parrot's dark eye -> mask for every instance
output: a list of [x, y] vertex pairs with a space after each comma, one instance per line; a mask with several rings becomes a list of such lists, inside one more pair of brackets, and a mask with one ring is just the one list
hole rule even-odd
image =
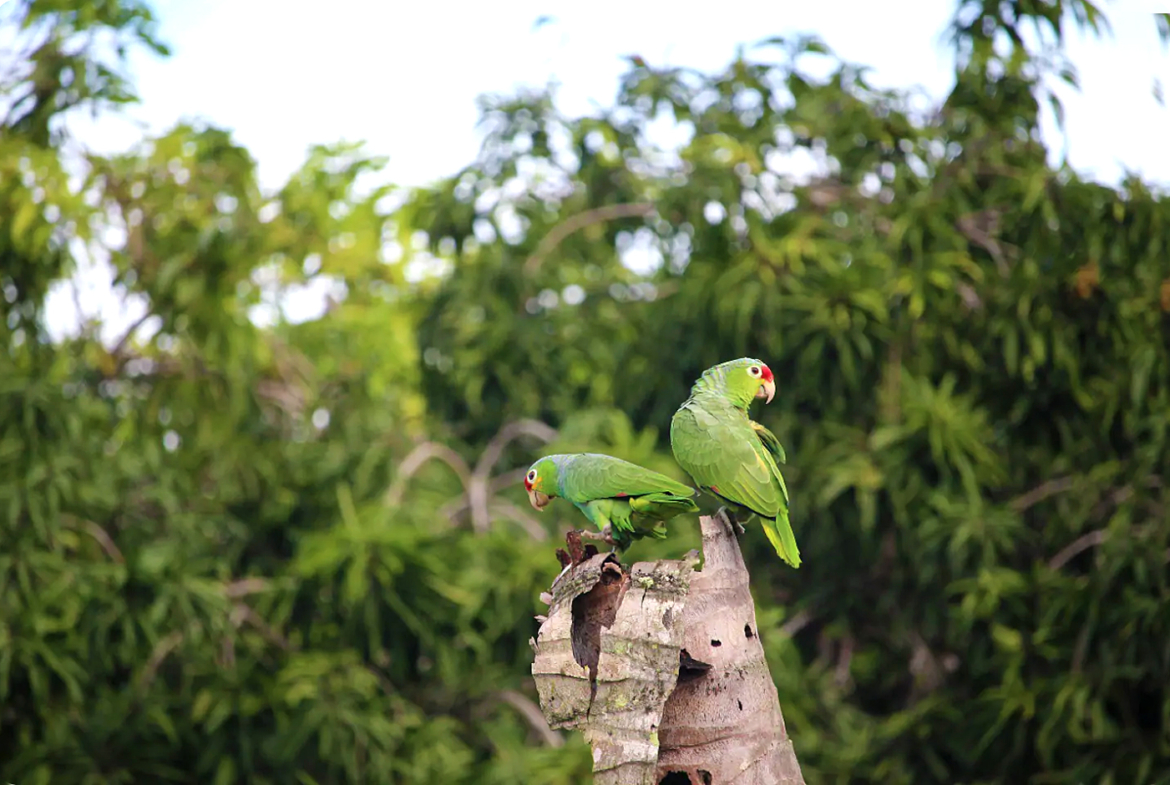
[[757, 378], [761, 376], [762, 372], [760, 366], [751, 366], [748, 370], [749, 374], [753, 377]]
[[537, 476], [536, 470], [532, 470], [527, 474], [527, 478], [529, 482], [534, 482]]

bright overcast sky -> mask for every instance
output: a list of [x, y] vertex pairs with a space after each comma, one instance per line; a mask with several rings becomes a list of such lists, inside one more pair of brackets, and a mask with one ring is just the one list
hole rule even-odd
[[[471, 161], [478, 150], [476, 97], [557, 80], [562, 111], [581, 114], [613, 100], [629, 54], [639, 54], [652, 63], [715, 70], [727, 65], [738, 46], [783, 33], [815, 32], [845, 59], [873, 67], [872, 80], [882, 87], [920, 86], [941, 100], [952, 84], [952, 57], [941, 36], [956, 3], [946, 0], [903, 0], [894, 14], [888, 4], [835, 0], [799, 4], [762, 0], [741, 0], [714, 13], [708, 5], [665, 13], [661, 3], [608, 0], [567, 4], [518, 0], [493, 3], [375, 3], [363, 0], [261, 2], [243, 0], [156, 0], [163, 39], [173, 46], [170, 59], [136, 56], [133, 70], [143, 103], [129, 111], [150, 132], [162, 132], [181, 118], [202, 118], [232, 131], [258, 161], [262, 185], [277, 188], [303, 161], [310, 144], [365, 140], [370, 153], [389, 156], [387, 175], [397, 185], [420, 185], [453, 173]], [[1170, 95], [1170, 56], [1162, 49], [1151, 14], [1162, 0], [1124, 0], [1106, 4], [1114, 35], [1102, 43], [1073, 36], [1067, 50], [1081, 72], [1082, 92], [1066, 94], [1067, 138], [1061, 139], [1050, 125], [1045, 130], [1056, 160], [1067, 144], [1070, 163], [1084, 175], [1115, 184], [1126, 168], [1170, 186], [1170, 109], [1159, 106], [1151, 95], [1155, 77], [1161, 79]], [[106, 335], [117, 335], [141, 313], [141, 303], [127, 303], [112, 291], [107, 266], [83, 271], [77, 291], [85, 312], [102, 314]], [[82, 142], [101, 152], [122, 151], [141, 138], [142, 130], [121, 119], [74, 124]], [[49, 331], [59, 336], [77, 322], [71, 294], [61, 286], [49, 297]], [[310, 318], [321, 309], [302, 298], [285, 311], [290, 318]], [[534, 22], [545, 14], [553, 20], [534, 30]]]
[[[309, 144], [365, 139], [371, 152], [390, 156], [389, 179], [400, 184], [421, 184], [453, 172], [471, 161], [477, 149], [475, 97], [486, 92], [506, 92], [521, 84], [541, 85], [554, 77], [561, 85], [562, 109], [581, 113], [611, 101], [626, 65], [621, 56], [638, 53], [654, 64], [682, 65], [711, 70], [725, 66], [739, 45], [782, 33], [816, 32], [845, 59], [874, 67], [874, 80], [885, 87], [920, 85], [941, 98], [952, 84], [951, 56], [940, 36], [956, 3], [945, 0], [904, 0], [895, 14], [887, 4], [837, 0], [797, 4], [763, 0], [741, 0], [721, 10], [664, 13], [660, 3], [601, 0], [564, 4], [518, 0], [493, 3], [372, 3], [365, 0], [258, 2], [247, 0], [159, 0], [162, 37], [174, 47], [171, 59], [137, 58], [135, 71], [143, 102], [132, 114], [160, 131], [182, 117], [200, 117], [231, 129], [258, 160], [264, 185], [276, 186], [302, 162]], [[1170, 185], [1170, 112], [1152, 99], [1153, 78], [1160, 76], [1170, 94], [1170, 58], [1161, 48], [1150, 12], [1157, 0], [1127, 0], [1104, 4], [1113, 26], [1112, 41], [1071, 40], [1068, 51], [1081, 72], [1083, 92], [1067, 97], [1069, 160], [1081, 172], [1114, 183], [1125, 166]], [[124, 124], [110, 122], [85, 130], [85, 141], [100, 150], [124, 148], [139, 136]], [[532, 24], [544, 14], [553, 20], [535, 31]]]

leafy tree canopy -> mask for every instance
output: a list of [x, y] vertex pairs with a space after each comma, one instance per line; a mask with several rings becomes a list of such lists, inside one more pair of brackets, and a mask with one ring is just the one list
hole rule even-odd
[[[120, 782], [489, 783], [588, 781], [589, 750], [541, 724], [528, 671], [538, 596], [555, 573], [554, 540], [581, 520], [558, 504], [539, 519], [525, 508], [519, 473], [539, 450], [601, 450], [685, 479], [665, 448], [669, 417], [701, 370], [742, 354], [766, 358], [778, 377], [777, 400], [756, 416], [784, 440], [802, 569], [781, 569], [757, 529], [744, 536], [763, 639], [806, 778], [811, 783], [1165, 783], [1170, 756], [1170, 521], [1167, 496], [1170, 391], [1170, 200], [1136, 177], [1113, 189], [1049, 164], [1037, 125], [1054, 79], [1076, 79], [1058, 47], [1070, 24], [1102, 32], [1106, 20], [1088, 0], [963, 0], [954, 15], [955, 88], [941, 105], [927, 107], [910, 91], [880, 90], [815, 37], [767, 39], [715, 74], [662, 68], [633, 57], [613, 105], [589, 117], [564, 116], [547, 90], [484, 98], [485, 141], [477, 159], [440, 185], [403, 194], [375, 182], [381, 163], [353, 145], [318, 146], [278, 192], [258, 187], [253, 156], [220, 128], [185, 123], [118, 156], [77, 155], [62, 120], [78, 109], [106, 110], [135, 99], [123, 56], [134, 45], [164, 53], [149, 6], [137, 0], [18, 0], [10, 12], [21, 46], [4, 68], [0, 160], [0, 776], [23, 785]], [[49, 340], [44, 302], [84, 264], [109, 264], [120, 292], [147, 305], [143, 319], [110, 341], [94, 319], [63, 341]], [[310, 288], [332, 292], [325, 314], [297, 324], [281, 315], [281, 298]], [[697, 543], [697, 527], [680, 520], [668, 541], [635, 545], [634, 559], [680, 554]], [[651, 122], [674, 122], [687, 141], [675, 150], [656, 145]], [[797, 156], [818, 164], [811, 180], [784, 174]], [[634, 269], [621, 261], [633, 247], [651, 262]]]

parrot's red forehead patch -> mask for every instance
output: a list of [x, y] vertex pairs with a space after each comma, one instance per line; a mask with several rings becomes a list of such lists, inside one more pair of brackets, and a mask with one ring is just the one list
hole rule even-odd
[[772, 372], [769, 367], [765, 364], [760, 364], [761, 372], [761, 378], [768, 381], [773, 381], [774, 377]]
[[523, 482], [526, 491], [531, 491], [532, 487], [532, 484], [526, 475]]

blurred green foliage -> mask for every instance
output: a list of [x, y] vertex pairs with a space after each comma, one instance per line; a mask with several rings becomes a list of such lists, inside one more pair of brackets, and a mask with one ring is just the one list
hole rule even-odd
[[[670, 415], [704, 367], [742, 354], [763, 357], [778, 375], [778, 398], [756, 416], [785, 441], [802, 570], [780, 568], [758, 529], [745, 534], [761, 633], [808, 783], [1170, 783], [1170, 464], [1170, 200], [1135, 177], [1112, 189], [1047, 165], [1037, 123], [1054, 79], [1076, 80], [1057, 45], [1070, 22], [1099, 31], [1105, 20], [1087, 0], [962, 2], [955, 15], [956, 86], [942, 106], [927, 107], [910, 92], [879, 90], [815, 39], [770, 39], [717, 74], [658, 68], [633, 57], [614, 105], [592, 117], [564, 117], [546, 92], [485, 98], [483, 152], [462, 172], [430, 189], [371, 188], [381, 164], [353, 146], [318, 147], [278, 193], [261, 191], [251, 154], [218, 128], [183, 125], [119, 157], [77, 156], [63, 132], [68, 111], [134, 100], [122, 63], [127, 47], [144, 44], [163, 54], [148, 7], [134, 0], [22, 0], [12, 6], [22, 45], [4, 84], [0, 148], [0, 776], [21, 785], [88, 783], [575, 783], [589, 780], [590, 755], [579, 739], [542, 728], [528, 671], [539, 594], [559, 569], [551, 554], [562, 531], [581, 522], [558, 504], [540, 520], [525, 508], [519, 474], [540, 450], [603, 450], [682, 478], [664, 443]], [[128, 332], [90, 320], [65, 340], [49, 340], [44, 301], [76, 272], [109, 262], [120, 293], [146, 308]], [[332, 292], [322, 316], [296, 323], [279, 315], [279, 296], [308, 288]], [[679, 555], [697, 544], [696, 527], [677, 521], [669, 541], [635, 545], [633, 559]], [[650, 124], [671, 123], [687, 138], [680, 151], [656, 147]], [[796, 158], [819, 165], [808, 183], [783, 174]], [[635, 271], [620, 258], [632, 246], [655, 262]]]

